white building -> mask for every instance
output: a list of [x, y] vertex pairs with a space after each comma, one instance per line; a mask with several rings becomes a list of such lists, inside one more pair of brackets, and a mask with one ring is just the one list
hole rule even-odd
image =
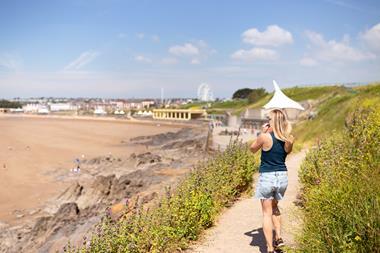
[[94, 112], [95, 115], [105, 115], [108, 113], [101, 107], [99, 107], [95, 109]]
[[37, 113], [40, 114], [49, 114], [49, 110], [45, 107], [42, 107], [38, 109]]
[[25, 105], [22, 108], [25, 113], [37, 113], [39, 109], [42, 109], [47, 107], [43, 104], [35, 103], [30, 103]]
[[153, 101], [142, 101], [141, 103], [143, 107], [144, 108], [148, 108], [146, 109], [150, 108], [150, 106], [155, 104], [155, 102]]
[[73, 111], [77, 110], [77, 106], [75, 106], [70, 103], [51, 103], [50, 105], [50, 109], [52, 112], [61, 111]]

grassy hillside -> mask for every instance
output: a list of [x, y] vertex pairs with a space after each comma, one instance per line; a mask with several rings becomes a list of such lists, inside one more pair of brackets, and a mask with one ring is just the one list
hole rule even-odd
[[244, 107], [248, 105], [248, 100], [246, 99], [240, 99], [238, 100], [221, 101], [213, 102], [197, 102], [183, 105], [179, 108], [184, 109], [201, 109], [206, 106], [208, 110], [220, 110], [222, 111], [226, 109], [238, 109]]
[[334, 131], [341, 132], [345, 126], [345, 119], [347, 114], [357, 108], [364, 105], [376, 104], [380, 102], [380, 84], [369, 85], [351, 89], [343, 88], [337, 89], [333, 92], [329, 91], [325, 94], [321, 93], [319, 97], [321, 101], [316, 108], [317, 114], [316, 118], [312, 120], [308, 120], [297, 123], [294, 127], [295, 136], [297, 137], [298, 143], [307, 144], [313, 143], [317, 139], [325, 137]]

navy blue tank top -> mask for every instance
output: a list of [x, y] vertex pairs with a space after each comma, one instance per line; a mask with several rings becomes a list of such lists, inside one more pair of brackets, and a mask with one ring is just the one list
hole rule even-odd
[[273, 142], [272, 148], [270, 150], [266, 151], [262, 150], [261, 157], [261, 162], [259, 170], [259, 172], [264, 172], [283, 171], [287, 171], [287, 168], [285, 164], [285, 161], [287, 154], [284, 147], [285, 143], [285, 142], [275, 138], [274, 132], [271, 132], [270, 134], [272, 138]]

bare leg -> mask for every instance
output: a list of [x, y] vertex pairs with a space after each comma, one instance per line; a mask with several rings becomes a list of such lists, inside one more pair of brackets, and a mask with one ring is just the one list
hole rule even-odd
[[272, 200], [268, 199], [264, 199], [266, 200], [261, 200], [263, 216], [263, 229], [267, 244], [268, 250], [269, 251], [274, 251], [272, 242], [273, 240], [272, 220]]
[[277, 239], [281, 238], [281, 215], [280, 211], [278, 207], [278, 202], [277, 200], [273, 200], [272, 203], [272, 220], [275, 231], [275, 239]]

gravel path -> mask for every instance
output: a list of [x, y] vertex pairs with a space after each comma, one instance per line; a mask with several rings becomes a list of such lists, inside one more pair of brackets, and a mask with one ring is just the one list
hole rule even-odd
[[[215, 226], [207, 230], [200, 241], [191, 247], [187, 252], [198, 253], [238, 253], [266, 252], [266, 244], [262, 228], [262, 217], [261, 208], [259, 200], [249, 197], [238, 201], [230, 208], [226, 210], [220, 217]], [[282, 213], [282, 221], [283, 227], [282, 231], [285, 243], [290, 246], [294, 245], [294, 236], [300, 228], [300, 211], [293, 203], [296, 199], [297, 193], [299, 189], [298, 176], [298, 171], [301, 163], [305, 156], [306, 150], [300, 152], [289, 156], [286, 162], [288, 169], [289, 185], [284, 200], [280, 201], [280, 209]]]

